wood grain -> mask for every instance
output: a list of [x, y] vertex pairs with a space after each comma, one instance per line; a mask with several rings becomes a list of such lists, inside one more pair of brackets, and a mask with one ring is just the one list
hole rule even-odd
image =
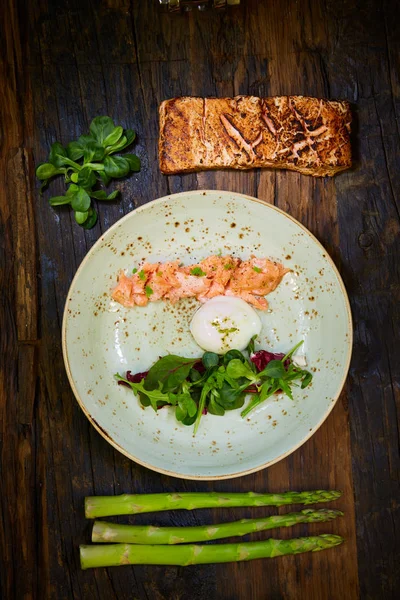
[[[35, 0], [27, 6], [21, 1], [4, 0], [0, 7], [4, 33], [0, 38], [0, 111], [1, 129], [0, 160], [0, 597], [7, 599], [80, 599], [217, 600], [389, 599], [397, 597], [400, 586], [399, 535], [399, 354], [395, 339], [399, 329], [399, 217], [400, 13], [395, 0], [324, 0], [242, 1], [240, 6], [219, 14], [208, 12], [173, 16], [160, 12], [156, 0], [142, 3], [126, 0]], [[119, 454], [91, 427], [74, 400], [64, 371], [60, 342], [62, 312], [69, 285], [79, 264], [99, 235], [126, 213], [158, 196], [198, 188], [227, 189], [256, 196], [287, 211], [310, 229], [326, 247], [340, 269], [350, 295], [355, 325], [354, 357], [346, 387], [329, 418], [305, 445], [273, 467], [237, 480], [210, 483], [175, 480], [144, 469]], [[135, 492], [234, 490], [273, 490], [339, 487], [345, 494], [335, 504], [346, 516], [326, 526], [316, 524], [278, 532], [283, 537], [328, 531], [344, 535], [347, 543], [329, 552], [228, 565], [186, 568], [138, 566], [82, 572], [79, 567], [77, 545], [89, 541], [90, 528], [83, 515], [84, 495]], [[353, 146], [356, 159], [354, 169], [331, 180], [317, 180], [294, 173], [262, 171], [203, 173], [169, 177], [160, 175], [157, 162], [157, 108], [162, 99], [182, 95], [240, 95], [304, 94], [350, 100], [355, 118]], [[33, 166], [46, 158], [50, 144], [56, 140], [66, 143], [86, 130], [92, 117], [108, 113], [118, 122], [138, 131], [136, 150], [142, 161], [141, 172], [120, 183], [122, 201], [99, 206], [99, 223], [88, 232], [76, 226], [65, 206], [53, 211], [39, 194]], [[194, 525], [257, 515], [257, 509], [152, 514], [153, 524]], [[139, 515], [130, 522], [149, 523], [149, 515]], [[54, 194], [62, 193], [62, 181], [51, 184]]]

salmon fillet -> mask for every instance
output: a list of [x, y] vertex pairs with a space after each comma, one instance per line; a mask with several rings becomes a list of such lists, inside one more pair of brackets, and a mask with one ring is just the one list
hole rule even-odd
[[160, 128], [159, 143], [159, 161], [161, 173], [170, 174], [225, 168], [246, 169], [267, 167], [271, 168], [288, 169], [315, 176], [331, 176], [351, 167], [350, 125], [352, 120], [348, 101], [335, 101], [299, 96], [286, 96], [263, 98], [248, 96], [238, 96], [234, 98], [211, 98], [183, 97], [167, 100], [161, 103], [159, 111]]
[[221, 257], [213, 255], [196, 264], [188, 266], [181, 266], [179, 261], [160, 263], [144, 263], [142, 267], [129, 277], [123, 271], [119, 273], [117, 285], [112, 293], [112, 299], [126, 307], [146, 306], [149, 301], [165, 300], [175, 303], [182, 298], [194, 297], [203, 302], [216, 296], [223, 295], [240, 297], [257, 308], [264, 310], [268, 309], [268, 304], [264, 296], [275, 290], [288, 270], [283, 265], [265, 258], [257, 258], [253, 256], [248, 260], [244, 261], [229, 255]]

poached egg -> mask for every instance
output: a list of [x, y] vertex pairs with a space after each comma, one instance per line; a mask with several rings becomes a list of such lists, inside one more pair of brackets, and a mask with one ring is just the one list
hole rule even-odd
[[190, 324], [190, 331], [197, 344], [203, 349], [218, 354], [223, 354], [231, 349], [244, 350], [253, 336], [260, 333], [262, 326], [259, 316], [251, 306], [240, 298], [228, 296], [216, 296], [208, 301], [196, 311]]

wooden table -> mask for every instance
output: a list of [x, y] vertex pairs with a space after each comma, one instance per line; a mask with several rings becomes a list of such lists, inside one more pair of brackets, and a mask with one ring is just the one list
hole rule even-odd
[[[399, 550], [399, 452], [398, 403], [399, 349], [394, 336], [399, 333], [400, 56], [399, 3], [384, 0], [242, 1], [242, 5], [220, 14], [195, 12], [176, 17], [161, 13], [157, 1], [89, 0], [13, 2], [1, 2], [1, 102], [0, 323], [1, 333], [0, 408], [1, 598], [197, 600], [314, 599], [394, 598], [400, 589]], [[340, 269], [351, 299], [355, 330], [354, 353], [348, 381], [335, 409], [317, 433], [296, 452], [271, 468], [237, 480], [208, 483], [169, 478], [140, 467], [114, 450], [89, 424], [71, 393], [63, 366], [59, 328], [70, 281], [87, 251], [108, 227], [137, 206], [166, 194], [198, 188], [216, 188], [246, 193], [275, 204], [305, 224], [325, 246]], [[345, 517], [324, 528], [344, 536], [347, 543], [329, 552], [228, 565], [192, 567], [132, 567], [80, 571], [77, 545], [88, 542], [90, 527], [83, 514], [84, 495], [135, 492], [234, 490], [274, 491], [337, 487], [345, 492], [335, 506], [345, 511]], [[161, 176], [157, 162], [157, 107], [164, 98], [183, 95], [238, 95], [302, 94], [349, 99], [354, 113], [354, 168], [332, 179], [316, 179], [285, 171], [213, 172], [171, 177]], [[120, 202], [99, 205], [99, 222], [90, 232], [76, 226], [68, 209], [52, 210], [47, 203], [48, 192], [40, 199], [34, 173], [35, 164], [46, 159], [50, 144], [56, 140], [66, 143], [86, 131], [92, 117], [108, 113], [118, 122], [138, 131], [136, 151], [143, 161], [140, 174], [117, 183], [123, 194]], [[196, 524], [260, 514], [254, 510], [224, 510], [155, 516], [156, 523]], [[279, 533], [283, 536], [324, 531], [322, 524]], [[53, 183], [53, 193], [62, 193], [63, 182]]]

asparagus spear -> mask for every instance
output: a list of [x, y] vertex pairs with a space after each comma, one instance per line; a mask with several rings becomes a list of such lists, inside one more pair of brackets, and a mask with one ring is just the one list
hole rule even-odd
[[125, 494], [118, 496], [94, 496], [85, 498], [85, 518], [93, 518], [117, 515], [123, 515], [179, 509], [185, 509], [189, 510], [202, 508], [250, 506], [279, 506], [293, 504], [302, 504], [306, 505], [315, 503], [332, 501], [340, 497], [342, 492], [336, 490], [331, 491], [317, 490], [318, 491], [295, 492], [287, 492], [280, 494], [258, 494], [253, 492], [243, 493], [193, 493], [189, 492], [183, 493], [138, 494], [134, 495]]
[[336, 535], [327, 534], [323, 535], [285, 540], [269, 539], [264, 541], [233, 544], [160, 546], [125, 544], [93, 545], [80, 545], [80, 552], [81, 569], [136, 564], [178, 565], [183, 566], [194, 564], [219, 563], [244, 561], [261, 558], [270, 558], [282, 555], [288, 555], [331, 548], [340, 544], [344, 541], [342, 537]]
[[176, 544], [192, 542], [199, 542], [237, 536], [242, 536], [252, 532], [282, 527], [289, 527], [298, 523], [326, 522], [344, 514], [340, 511], [323, 509], [315, 511], [311, 509], [306, 509], [300, 512], [255, 519], [244, 519], [234, 522], [205, 526], [181, 527], [160, 527], [133, 525], [122, 525], [100, 521], [95, 521], [92, 532], [92, 542], [113, 542], [139, 544]]

